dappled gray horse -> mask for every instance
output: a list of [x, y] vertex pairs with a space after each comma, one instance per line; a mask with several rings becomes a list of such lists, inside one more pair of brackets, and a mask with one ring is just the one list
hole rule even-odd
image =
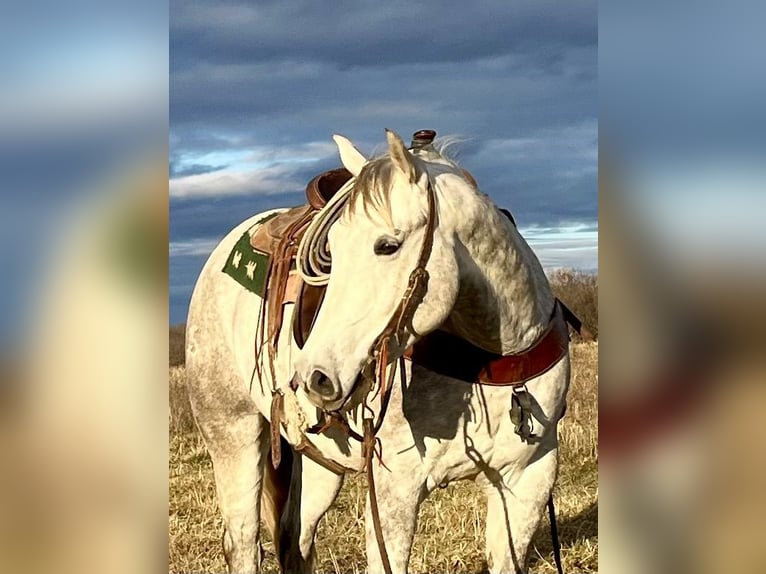
[[[387, 555], [392, 572], [406, 572], [420, 503], [437, 487], [459, 479], [474, 479], [487, 495], [486, 554], [490, 572], [526, 572], [528, 547], [552, 488], [557, 472], [557, 423], [563, 411], [569, 379], [569, 360], [564, 323], [539, 261], [513, 225], [454, 163], [429, 146], [410, 152], [396, 134], [387, 131], [388, 153], [369, 161], [343, 137], [335, 136], [343, 165], [354, 177], [345, 208], [328, 233], [333, 265], [324, 300], [308, 340], [298, 349], [291, 329], [281, 329], [273, 358], [253, 346], [264, 308], [261, 299], [221, 272], [236, 242], [268, 214], [259, 214], [236, 227], [213, 251], [196, 284], [187, 321], [187, 371], [191, 405], [213, 461], [217, 492], [225, 527], [223, 545], [230, 572], [256, 572], [260, 566], [259, 515], [276, 542], [282, 569], [291, 572], [314, 572], [316, 525], [338, 495], [344, 476], [338, 469], [363, 470], [368, 458], [376, 487], [380, 526], [385, 552], [379, 548], [368, 497], [366, 519], [368, 571], [384, 572], [383, 554]], [[425, 354], [432, 358], [418, 361], [418, 346], [438, 333], [487, 358], [479, 380], [440, 367], [438, 345]], [[404, 325], [388, 342], [381, 362], [381, 338], [407, 295], [413, 270], [420, 267], [427, 273], [423, 292], [409, 311]], [[270, 462], [272, 400], [279, 396], [282, 465], [275, 472]], [[364, 419], [371, 417], [379, 424], [374, 457], [367, 458], [361, 443], [349, 435], [364, 435]], [[513, 384], [492, 377], [513, 357]], [[535, 369], [540, 347], [559, 349], [548, 363]], [[349, 424], [327, 425], [320, 434], [308, 432], [326, 421], [325, 412]], [[292, 454], [287, 445], [311, 444], [314, 457]], [[369, 372], [386, 363], [393, 379], [389, 384]], [[381, 401], [388, 401], [385, 417], [380, 419]], [[286, 304], [286, 324], [294, 306]]]

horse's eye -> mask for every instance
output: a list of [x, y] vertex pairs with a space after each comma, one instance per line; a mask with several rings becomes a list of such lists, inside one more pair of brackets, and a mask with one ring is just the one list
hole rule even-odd
[[385, 236], [377, 239], [374, 245], [374, 253], [377, 255], [390, 255], [394, 253], [399, 249], [400, 245], [395, 239], [390, 237]]

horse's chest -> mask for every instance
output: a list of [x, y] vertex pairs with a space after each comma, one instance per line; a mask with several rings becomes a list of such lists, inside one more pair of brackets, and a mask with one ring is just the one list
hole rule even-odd
[[[465, 403], [462, 411], [449, 426], [453, 432], [443, 432], [438, 437], [436, 432], [426, 433], [422, 439], [423, 450], [429, 471], [429, 482], [437, 485], [455, 480], [476, 478], [482, 475], [491, 477], [515, 466], [524, 466], [535, 450], [534, 442], [525, 441], [517, 432], [511, 415], [512, 401], [510, 390], [491, 389], [486, 393], [477, 393]], [[447, 413], [441, 420], [441, 424], [447, 425]], [[439, 430], [435, 424], [433, 431]]]

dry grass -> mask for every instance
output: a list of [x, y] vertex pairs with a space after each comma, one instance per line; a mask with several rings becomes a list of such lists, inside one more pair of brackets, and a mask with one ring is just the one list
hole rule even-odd
[[554, 295], [567, 305], [593, 334], [597, 336], [598, 318], [598, 275], [590, 273], [571, 269], [557, 269], [548, 276]]
[[170, 325], [169, 332], [169, 363], [171, 367], [180, 366], [184, 365], [185, 361], [185, 324]]
[[[597, 572], [597, 400], [598, 348], [596, 343], [573, 344], [573, 374], [566, 415], [560, 427], [561, 445], [561, 467], [555, 495], [565, 572]], [[183, 388], [183, 368], [171, 368], [170, 467], [169, 572], [226, 572], [221, 548], [222, 522], [217, 508], [211, 463], [199, 434], [194, 430]], [[485, 568], [483, 551], [485, 506], [483, 497], [473, 483], [461, 482], [437, 491], [422, 505], [410, 565], [411, 572], [482, 572]], [[363, 525], [365, 486], [363, 479], [355, 477], [347, 481], [335, 505], [320, 523], [318, 534], [318, 571], [323, 572], [346, 573], [365, 572]], [[530, 566], [535, 572], [555, 572], [548, 525], [545, 519], [534, 540]], [[266, 542], [265, 572], [278, 572], [272, 545]]]

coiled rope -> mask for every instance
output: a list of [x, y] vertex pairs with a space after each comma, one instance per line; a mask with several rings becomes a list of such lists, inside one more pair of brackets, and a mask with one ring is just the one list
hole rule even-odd
[[296, 259], [297, 270], [303, 280], [308, 284], [315, 286], [325, 285], [329, 282], [331, 263], [331, 258], [327, 237], [331, 226], [338, 220], [347, 201], [356, 178], [352, 178], [342, 186], [316, 215], [306, 230], [299, 244]]

